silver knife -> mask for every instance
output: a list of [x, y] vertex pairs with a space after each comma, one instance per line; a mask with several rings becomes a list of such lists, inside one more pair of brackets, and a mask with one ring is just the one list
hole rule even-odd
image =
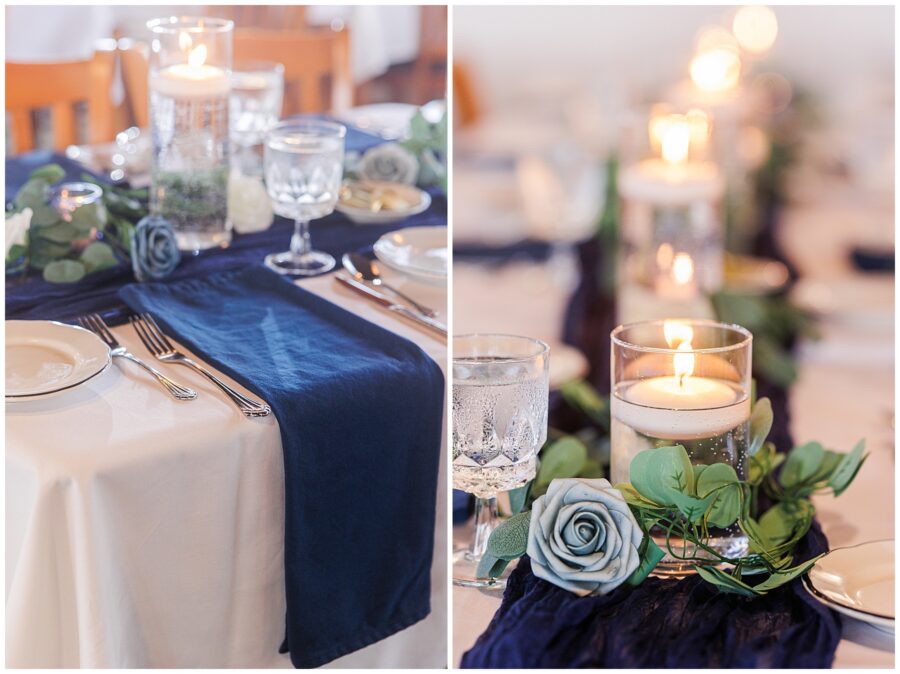
[[372, 300], [386, 307], [391, 311], [431, 329], [447, 338], [447, 329], [443, 324], [428, 317], [421, 315], [402, 305], [395, 303], [386, 296], [362, 283], [338, 272], [335, 277], [339, 282], [360, 294], [368, 297]]

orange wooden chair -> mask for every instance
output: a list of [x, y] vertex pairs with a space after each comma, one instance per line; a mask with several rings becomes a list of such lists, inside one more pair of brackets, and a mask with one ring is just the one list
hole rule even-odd
[[80, 61], [45, 63], [6, 63], [6, 110], [11, 115], [13, 145], [16, 152], [24, 152], [35, 148], [35, 133], [33, 112], [47, 107], [51, 110], [53, 131], [53, 149], [63, 150], [69, 145], [80, 142], [75, 107], [85, 102], [88, 108], [87, 143], [108, 142], [115, 137], [114, 107], [110, 97], [115, 65], [115, 50], [105, 44], [98, 48], [91, 59]]
[[312, 28], [300, 31], [249, 29], [236, 29], [234, 39], [234, 60], [262, 60], [283, 63], [285, 70], [284, 115], [343, 111], [352, 105], [353, 87], [350, 65], [350, 46], [348, 30], [316, 29]]
[[206, 6], [203, 13], [207, 16], [230, 19], [235, 22], [235, 28], [255, 28], [285, 30], [301, 30], [306, 27], [306, 7], [301, 5], [221, 5], [219, 6]]
[[[297, 31], [253, 29], [236, 29], [234, 39], [234, 60], [258, 60], [279, 62], [285, 66], [285, 91], [283, 109], [285, 115], [317, 113], [342, 110], [352, 106], [352, 78], [350, 72], [348, 34], [346, 30], [312, 29]], [[149, 125], [148, 92], [148, 46], [144, 43], [124, 38], [118, 41], [118, 50], [129, 105], [136, 124], [142, 128]]]
[[415, 102], [423, 104], [432, 99], [446, 97], [448, 51], [447, 47], [448, 31], [447, 7], [438, 5], [426, 5], [420, 7], [420, 49], [414, 66], [413, 91]]
[[454, 124], [462, 128], [476, 124], [482, 117], [482, 107], [477, 88], [470, 70], [466, 64], [454, 61], [453, 68], [453, 86]]

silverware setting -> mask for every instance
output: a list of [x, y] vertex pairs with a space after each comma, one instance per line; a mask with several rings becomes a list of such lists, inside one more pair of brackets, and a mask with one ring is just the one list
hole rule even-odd
[[435, 318], [437, 314], [434, 310], [417, 302], [411, 297], [385, 282], [376, 263], [365, 256], [358, 253], [345, 253], [342, 258], [342, 263], [345, 269], [359, 282], [367, 281], [377, 287], [385, 289], [410, 304], [418, 312], [430, 318]]
[[84, 328], [94, 333], [109, 347], [111, 356], [128, 360], [138, 365], [155, 377], [160, 384], [177, 400], [192, 400], [197, 398], [197, 394], [194, 390], [176, 383], [154, 368], [141, 360], [128, 351], [126, 347], [120, 344], [99, 314], [92, 313], [78, 318], [78, 322]]
[[236, 391], [210, 371], [189, 358], [175, 348], [169, 341], [150, 314], [144, 313], [139, 315], [130, 317], [130, 321], [142, 342], [151, 354], [159, 361], [183, 365], [191, 368], [203, 375], [221, 389], [246, 417], [259, 417], [266, 416], [271, 413], [271, 409], [267, 404], [256, 401]]
[[336, 280], [352, 290], [385, 307], [389, 310], [432, 330], [446, 338], [447, 334], [446, 326], [430, 317], [416, 312], [404, 305], [398, 304], [385, 295], [353, 277], [339, 273], [334, 276]]

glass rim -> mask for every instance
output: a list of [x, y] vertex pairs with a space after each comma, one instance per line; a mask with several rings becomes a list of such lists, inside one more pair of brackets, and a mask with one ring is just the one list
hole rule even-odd
[[199, 33], [224, 33], [230, 31], [234, 28], [234, 21], [225, 19], [189, 15], [183, 16], [171, 15], [149, 20], [146, 25], [151, 32], [163, 34], [174, 34], [178, 32]]
[[[528, 356], [513, 356], [507, 357], [499, 356], [506, 363], [529, 362], [548, 355], [550, 350], [549, 344], [540, 339], [506, 333], [467, 333], [459, 335], [454, 335], [453, 338], [454, 345], [457, 340], [478, 338], [496, 338], [511, 339], [526, 342], [539, 348], [537, 352]], [[475, 364], [484, 362], [473, 357], [457, 357], [455, 353], [452, 359], [452, 363], [471, 363]]]
[[612, 344], [635, 351], [646, 353], [653, 353], [674, 354], [679, 352], [678, 348], [644, 346], [622, 339], [619, 335], [626, 330], [641, 327], [658, 326], [662, 327], [666, 322], [675, 321], [686, 324], [726, 330], [740, 334], [744, 338], [737, 343], [723, 346], [694, 348], [682, 352], [687, 353], [704, 354], [725, 353], [749, 347], [752, 343], [753, 335], [749, 330], [742, 326], [732, 323], [726, 323], [710, 319], [670, 318], [640, 321], [619, 325], [611, 331], [610, 336]]
[[53, 188], [51, 195], [51, 199], [57, 199], [61, 198], [62, 192], [65, 190], [72, 194], [72, 196], [89, 196], [94, 199], [101, 198], [103, 194], [103, 189], [99, 186], [91, 183], [80, 181], [63, 183]]
[[232, 72], [244, 73], [259, 72], [277, 72], [283, 74], [285, 69], [284, 64], [276, 61], [261, 59], [241, 59], [232, 61]]
[[[290, 118], [280, 121], [269, 129], [266, 133], [266, 142], [275, 137], [301, 134], [322, 137], [345, 138], [347, 133], [347, 127], [337, 122], [315, 119]], [[318, 130], [325, 133], [317, 133]]]

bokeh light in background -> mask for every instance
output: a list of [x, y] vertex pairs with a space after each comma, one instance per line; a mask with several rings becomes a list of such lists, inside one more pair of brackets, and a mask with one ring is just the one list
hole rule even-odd
[[740, 56], [736, 51], [723, 47], [717, 47], [710, 50], [698, 53], [691, 62], [690, 67], [691, 79], [698, 88], [707, 92], [724, 92], [734, 89], [739, 83], [742, 66]]
[[774, 11], [768, 7], [759, 5], [743, 6], [735, 15], [732, 25], [733, 34], [741, 48], [754, 55], [765, 53], [774, 45], [778, 32], [778, 22]]

